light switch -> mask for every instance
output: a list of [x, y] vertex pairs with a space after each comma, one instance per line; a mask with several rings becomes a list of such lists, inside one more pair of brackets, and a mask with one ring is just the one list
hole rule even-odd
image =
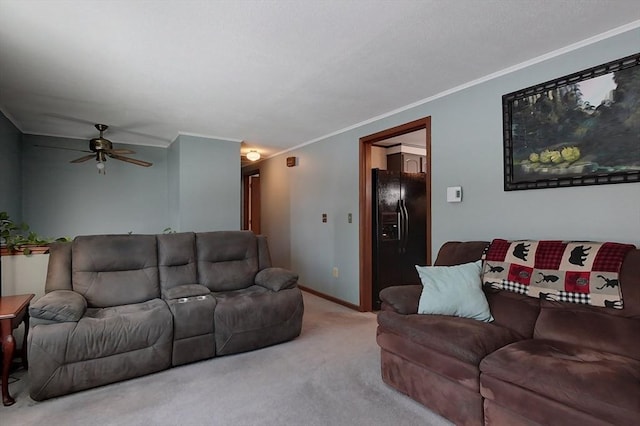
[[323, 223], [327, 223], [327, 215], [328, 214], [324, 213], [322, 215], [322, 221]]
[[461, 186], [457, 186], [453, 187], [448, 187], [447, 190], [447, 202], [453, 203], [454, 202], [461, 202], [462, 200], [462, 190]]
[[348, 213], [348, 223], [352, 223], [352, 213]]

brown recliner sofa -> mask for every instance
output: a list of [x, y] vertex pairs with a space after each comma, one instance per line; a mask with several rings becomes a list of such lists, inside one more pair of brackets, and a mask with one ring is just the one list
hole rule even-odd
[[31, 323], [28, 338], [29, 381], [31, 398], [41, 400], [155, 372], [174, 366], [204, 359], [256, 349], [293, 339], [300, 334], [304, 307], [301, 293], [297, 285], [297, 275], [287, 270], [272, 267], [266, 239], [249, 231], [220, 231], [215, 232], [150, 235], [101, 235], [76, 237], [71, 243], [54, 244], [51, 249], [44, 296], [30, 306]]
[[[624, 300], [624, 309], [613, 309], [538, 299], [504, 290], [484, 289], [494, 321], [483, 322], [472, 319], [438, 315], [418, 315], [417, 311], [422, 286], [389, 287], [381, 292], [382, 310], [378, 315], [377, 341], [381, 349], [381, 372], [385, 382], [458, 425], [571, 425], [636, 424], [640, 416], [640, 250], [636, 249], [626, 255], [620, 271], [620, 284]], [[447, 242], [440, 250], [434, 265], [448, 266], [471, 262], [481, 258], [488, 242]]]

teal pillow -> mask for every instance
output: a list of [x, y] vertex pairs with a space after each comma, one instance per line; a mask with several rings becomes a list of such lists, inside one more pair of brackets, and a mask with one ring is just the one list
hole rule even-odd
[[453, 266], [415, 266], [423, 284], [423, 288], [419, 302], [418, 314], [429, 314], [448, 315], [469, 318], [487, 322], [493, 321], [485, 294], [482, 290], [481, 273], [481, 261]]

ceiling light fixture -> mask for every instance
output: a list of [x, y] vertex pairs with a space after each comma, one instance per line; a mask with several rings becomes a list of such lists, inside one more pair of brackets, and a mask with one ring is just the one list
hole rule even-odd
[[99, 174], [106, 174], [105, 165], [106, 157], [104, 153], [105, 152], [98, 152], [96, 156], [97, 164], [96, 164], [98, 171]]
[[251, 161], [256, 161], [260, 159], [261, 157], [260, 153], [255, 150], [251, 150], [246, 154], [246, 158]]

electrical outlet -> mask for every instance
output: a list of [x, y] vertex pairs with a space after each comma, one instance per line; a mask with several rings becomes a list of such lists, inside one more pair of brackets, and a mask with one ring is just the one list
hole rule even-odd
[[339, 271], [337, 267], [333, 267], [332, 272], [332, 274], [334, 278], [338, 278], [339, 276]]

